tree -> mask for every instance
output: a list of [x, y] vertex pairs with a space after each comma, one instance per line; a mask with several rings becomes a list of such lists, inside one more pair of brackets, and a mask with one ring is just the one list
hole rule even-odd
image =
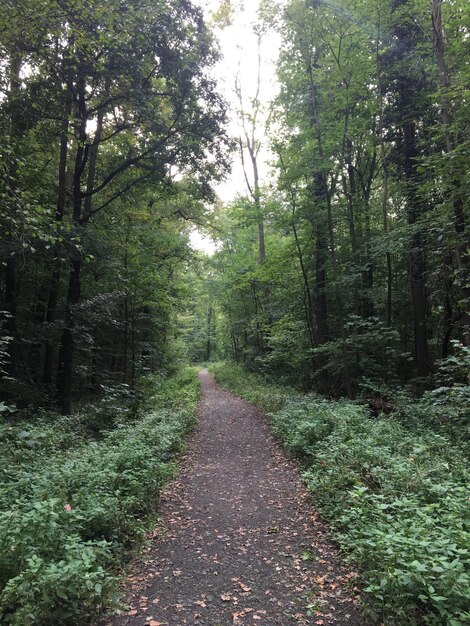
[[[466, 10], [455, 0], [443, 26], [441, 2], [430, 5], [420, 1], [365, 0], [335, 4], [314, 0], [293, 0], [286, 4], [263, 3], [262, 15], [268, 25], [277, 29], [283, 40], [278, 67], [280, 92], [273, 105], [271, 117], [272, 148], [276, 156], [277, 190], [264, 224], [276, 258], [266, 260], [265, 273], [270, 282], [270, 321], [266, 352], [255, 359], [254, 366], [294, 376], [329, 394], [359, 392], [365, 377], [415, 381], [417, 389], [431, 382], [433, 359], [451, 350], [452, 338], [466, 340], [466, 293], [467, 236], [461, 211], [468, 182], [463, 165], [469, 142], [462, 130], [469, 118], [462, 90], [469, 69], [461, 62], [469, 41], [462, 25]], [[235, 293], [244, 266], [244, 279], [251, 276], [254, 260], [249, 241], [238, 231], [248, 225], [230, 205], [229, 211], [235, 230], [218, 255], [225, 274], [222, 289], [232, 327], [245, 329], [247, 335], [239, 334], [235, 355], [246, 354], [248, 330], [259, 315], [247, 279]], [[297, 363], [292, 356], [294, 344], [297, 348]]]
[[[23, 64], [27, 64], [28, 70], [24, 83], [25, 100], [36, 112], [37, 126], [43, 131], [47, 128], [52, 138], [45, 161], [48, 172], [56, 171], [55, 243], [53, 247], [45, 319], [48, 328], [56, 325], [63, 288], [64, 261], [68, 262], [68, 279], [57, 369], [57, 389], [63, 413], [70, 413], [74, 381], [74, 356], [78, 333], [76, 315], [81, 299], [84, 253], [90, 232], [99, 216], [108, 214], [113, 206], [140, 188], [151, 185], [158, 189], [164, 181], [170, 182], [175, 176], [191, 178], [191, 194], [201, 198], [211, 196], [210, 182], [225, 170], [225, 111], [208, 71], [216, 58], [211, 36], [203, 21], [201, 11], [185, 0], [170, 3], [163, 0], [157, 4], [133, 2], [123, 10], [120, 2], [106, 3], [97, 0], [90, 5], [65, 2], [57, 6], [54, 2], [11, 7], [11, 20], [6, 24], [7, 40], [20, 41]], [[50, 384], [53, 371], [54, 342], [52, 338], [45, 343], [44, 381]], [[27, 20], [35, 29], [28, 28], [25, 39], [18, 37]]]

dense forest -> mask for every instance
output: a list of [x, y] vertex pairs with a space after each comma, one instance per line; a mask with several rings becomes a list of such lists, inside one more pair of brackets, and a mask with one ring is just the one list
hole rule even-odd
[[261, 368], [329, 394], [354, 396], [368, 382], [402, 384], [412, 379], [417, 389], [432, 385], [439, 361], [460, 352], [469, 343], [468, 240], [468, 102], [468, 10], [464, 4], [449, 2], [443, 18], [441, 3], [381, 2], [341, 3], [341, 7], [319, 2], [291, 2], [285, 10], [268, 13], [270, 24], [281, 32], [283, 42], [278, 67], [280, 94], [271, 106], [269, 122], [273, 162], [273, 179], [263, 184], [256, 173], [261, 130], [256, 124], [261, 106], [255, 95], [240, 113], [244, 130], [242, 137], [249, 194], [236, 198], [220, 215], [221, 243], [207, 270], [214, 276], [214, 305], [219, 307], [224, 341], [230, 341], [231, 356], [252, 368]]
[[4, 368], [15, 391], [5, 389], [6, 394], [22, 403], [56, 398], [63, 414], [70, 413], [73, 397], [92, 395], [105, 383], [132, 383], [141, 371], [166, 367], [176, 300], [185, 298], [179, 293], [181, 273], [189, 259], [186, 222], [203, 218], [203, 202], [211, 197], [210, 183], [226, 169], [225, 111], [208, 71], [217, 56], [200, 12], [187, 2], [140, 3], [37, 2], [11, 3], [2, 18], [2, 207], [2, 299], [4, 339]]
[[[379, 616], [390, 624], [464, 624], [470, 613], [468, 605], [468, 539], [465, 460], [470, 426], [470, 257], [469, 253], [470, 141], [470, 4], [465, 0], [277, 0], [261, 2], [253, 34], [257, 41], [257, 81], [252, 94], [244, 92], [241, 72], [234, 78], [233, 103], [223, 96], [214, 70], [220, 58], [217, 40], [236, 20], [243, 3], [224, 0], [207, 13], [193, 0], [2, 0], [0, 21], [0, 430], [2, 450], [0, 496], [0, 624], [75, 624], [114, 602], [115, 568], [142, 534], [150, 495], [160, 488], [193, 420], [197, 394], [195, 373], [186, 365], [226, 360], [236, 365], [213, 366], [220, 381], [276, 415], [273, 429], [305, 466], [324, 515], [343, 533], [341, 542], [362, 567]], [[385, 556], [378, 542], [371, 552], [347, 535], [342, 527], [360, 528], [370, 507], [390, 506], [376, 499], [347, 514], [338, 494], [360, 486], [384, 494], [386, 482], [396, 503], [409, 490], [409, 502], [396, 505], [396, 527], [404, 528], [415, 509], [424, 506], [428, 516], [416, 536], [444, 523], [447, 536], [430, 539], [429, 564], [416, 546], [395, 562], [371, 584], [366, 563]], [[351, 445], [358, 455], [348, 468], [340, 451], [330, 473], [350, 478], [328, 486], [314, 474], [312, 446], [344, 420], [351, 420]], [[245, 174], [230, 202], [219, 200], [216, 190], [237, 160]], [[262, 61], [272, 36], [280, 43], [275, 76], [266, 76]], [[215, 251], [208, 255], [193, 248], [190, 235], [196, 228], [214, 241]], [[367, 467], [367, 476], [392, 457], [398, 464], [376, 479], [353, 476], [353, 467]], [[406, 477], [405, 464], [425, 450], [427, 467]], [[275, 81], [278, 88], [272, 102], [263, 101], [261, 85]], [[305, 400], [325, 409], [315, 426]], [[359, 459], [359, 449], [367, 434], [371, 456]], [[68, 506], [82, 510], [69, 528]], [[334, 457], [334, 439], [318, 462]], [[228, 130], [231, 116], [238, 120], [238, 136]], [[403, 571], [405, 561], [417, 563], [413, 575]], [[264, 399], [246, 391], [258, 385]], [[435, 489], [420, 483], [425, 478], [435, 482]], [[437, 585], [422, 575], [429, 568]], [[373, 513], [366, 532], [378, 521]], [[269, 405], [267, 396], [283, 400]]]
[[[432, 384], [438, 360], [458, 355], [469, 342], [467, 223], [468, 217], [468, 3], [442, 2], [362, 2], [330, 7], [328, 3], [293, 2], [284, 8], [265, 8], [259, 36], [262, 55], [262, 29], [278, 29], [283, 41], [278, 64], [279, 95], [271, 105], [268, 127], [274, 165], [271, 180], [260, 180], [258, 158], [261, 141], [267, 142], [259, 93], [240, 103], [241, 141], [248, 190], [209, 217], [214, 183], [226, 172], [230, 144], [225, 131], [225, 106], [208, 71], [218, 56], [199, 11], [183, 2], [168, 4], [163, 22], [155, 23], [152, 5], [111, 3], [103, 16], [100, 5], [30, 2], [13, 4], [2, 19], [2, 292], [4, 396], [20, 403], [58, 400], [63, 413], [71, 412], [73, 398], [93, 397], [103, 384], [132, 383], [140, 372], [168, 368], [175, 357], [175, 319], [180, 312], [193, 359], [211, 358], [213, 349], [251, 367], [275, 372], [331, 395], [355, 395], [367, 381], [404, 383], [412, 379], [420, 390]], [[188, 246], [189, 227], [210, 220], [219, 243], [217, 253], [205, 263], [208, 279], [187, 293], [198, 281], [182, 281], [196, 261]], [[193, 328], [188, 322], [182, 303], [192, 298], [196, 303]], [[216, 346], [210, 334], [215, 324], [221, 328]]]

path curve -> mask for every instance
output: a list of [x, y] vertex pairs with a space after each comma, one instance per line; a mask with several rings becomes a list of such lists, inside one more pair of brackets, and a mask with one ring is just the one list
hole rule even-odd
[[357, 609], [354, 585], [354, 573], [342, 565], [325, 526], [314, 513], [296, 467], [287, 457], [270, 433], [266, 419], [254, 406], [222, 389], [204, 369], [199, 374], [202, 386], [202, 398], [198, 409], [199, 424], [192, 436], [177, 479], [161, 494], [161, 525], [148, 552], [129, 577], [126, 591], [130, 612], [103, 620], [105, 626], [181, 626], [185, 625], [222, 626], [355, 625], [365, 626], [367, 622]]

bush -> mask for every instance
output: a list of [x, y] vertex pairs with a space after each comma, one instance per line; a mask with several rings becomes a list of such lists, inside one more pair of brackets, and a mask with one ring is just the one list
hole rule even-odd
[[194, 410], [199, 388], [194, 369], [177, 375], [174, 380], [158, 381], [154, 388], [148, 381], [148, 396], [154, 391], [153, 402], [158, 407], [139, 420], [129, 423], [121, 415], [114, 420], [115, 430], [101, 434], [101, 439], [95, 442], [83, 425], [86, 421], [83, 414], [59, 420], [55, 428], [43, 419], [36, 425], [16, 424], [2, 427], [2, 453], [0, 464], [4, 478], [0, 484], [0, 622], [17, 626], [88, 623], [92, 615], [116, 602], [114, 570], [135, 543], [143, 538], [151, 514], [155, 512], [160, 488], [173, 471], [175, 454], [184, 446], [184, 435], [194, 423]]
[[219, 363], [214, 363], [209, 365], [209, 370], [220, 384], [226, 386], [234, 393], [241, 396], [260, 407], [267, 412], [279, 410], [295, 392], [292, 388], [271, 383], [261, 375], [247, 372], [237, 365], [224, 362]]
[[[458, 410], [452, 401], [433, 404], [431, 393], [418, 400], [402, 394], [398, 402], [399, 408], [394, 415], [371, 418], [367, 407], [346, 400], [330, 401], [315, 395], [303, 395], [280, 388], [276, 395], [284, 398], [280, 408], [270, 414], [274, 431], [289, 451], [299, 459], [305, 468], [304, 477], [317, 508], [330, 523], [341, 547], [360, 569], [373, 607], [387, 625], [421, 624], [459, 626], [469, 623], [470, 576], [468, 483], [469, 475], [466, 458], [441, 423]], [[215, 370], [218, 380], [249, 400], [275, 395], [273, 386], [260, 377], [244, 374], [241, 368], [218, 366]]]

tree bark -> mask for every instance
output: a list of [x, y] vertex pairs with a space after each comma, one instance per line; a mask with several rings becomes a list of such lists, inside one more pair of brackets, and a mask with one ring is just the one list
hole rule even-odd
[[[17, 343], [17, 277], [16, 246], [13, 246], [6, 262], [5, 281], [5, 309], [7, 313], [5, 321], [5, 330], [10, 339], [8, 346], [8, 362], [6, 365], [6, 370], [9, 375], [13, 377], [16, 371], [18, 346]], [[18, 139], [20, 132], [18, 125], [18, 102], [20, 95], [21, 84], [20, 83], [20, 75], [22, 63], [22, 59], [19, 53], [15, 51], [11, 54], [9, 71], [10, 85], [10, 90], [8, 96], [8, 103], [11, 109], [9, 122], [10, 124], [10, 135], [13, 142]], [[16, 160], [13, 159], [8, 169], [10, 178], [14, 180], [16, 176], [17, 166]], [[16, 201], [12, 193], [12, 202]]]
[[[445, 56], [445, 37], [442, 19], [442, 0], [433, 0], [432, 11], [432, 28], [433, 42], [439, 76], [441, 117], [444, 129], [446, 152], [451, 153], [455, 147], [455, 142], [452, 136], [452, 117], [451, 108], [447, 93], [450, 83]], [[452, 201], [454, 216], [454, 226], [458, 238], [456, 249], [457, 266], [459, 270], [463, 296], [466, 303], [470, 302], [470, 273], [467, 250], [465, 213], [460, 180], [451, 163], [450, 182], [453, 188]], [[466, 346], [470, 346], [470, 313], [466, 306], [462, 313], [462, 331], [463, 341]], [[449, 291], [446, 295], [446, 302], [450, 300], [450, 291], [453, 285], [452, 272], [446, 277], [445, 286]], [[449, 324], [448, 308], [446, 304], [444, 324]], [[451, 329], [446, 331], [445, 335], [450, 337]]]
[[[386, 157], [384, 130], [384, 100], [381, 62], [379, 52], [379, 43], [381, 39], [381, 34], [380, 15], [379, 17], [376, 41], [376, 71], [378, 87], [379, 103], [379, 134], [380, 156], [380, 164], [382, 171], [383, 184], [382, 199], [382, 209], [383, 231], [386, 238], [389, 230], [388, 223], [389, 182], [389, 175]], [[387, 291], [386, 306], [386, 322], [388, 327], [391, 327], [392, 321], [392, 290], [393, 284], [392, 259], [390, 251], [387, 249], [385, 256], [386, 260]]]
[[[61, 124], [60, 149], [58, 175], [58, 196], [55, 215], [55, 221], [58, 228], [63, 220], [66, 206], [67, 194], [67, 165], [70, 117], [73, 103], [72, 79], [71, 72], [67, 72], [65, 99], [63, 117]], [[59, 244], [55, 243], [52, 262], [52, 269], [45, 318], [45, 322], [47, 327], [46, 332], [51, 333], [56, 319], [61, 273], [61, 257]], [[50, 338], [46, 340], [45, 347], [43, 374], [43, 384], [52, 385], [54, 367], [55, 353], [56, 352], [54, 342]]]
[[206, 357], [206, 361], [210, 361], [212, 353], [212, 322], [213, 310], [212, 306], [209, 306], [207, 316], [207, 334]]
[[[424, 211], [419, 193], [420, 177], [417, 171], [418, 160], [416, 119], [420, 117], [420, 110], [413, 98], [419, 86], [410, 74], [405, 74], [402, 66], [411, 55], [416, 53], [416, 48], [420, 35], [415, 26], [397, 21], [394, 28], [396, 52], [399, 65], [396, 79], [398, 102], [399, 125], [402, 140], [401, 151], [403, 170], [406, 186], [408, 223], [411, 228], [409, 259], [411, 298], [413, 314], [415, 362], [418, 376], [425, 377], [430, 373], [431, 367], [428, 345], [426, 281], [425, 276], [425, 243], [424, 234], [419, 225], [419, 221]], [[407, 4], [409, 0], [392, 0], [392, 8], [396, 9]]]
[[411, 297], [413, 312], [415, 347], [415, 358], [418, 376], [425, 377], [430, 373], [430, 362], [427, 332], [427, 299], [425, 273], [425, 242], [423, 232], [416, 225], [422, 213], [418, 191], [419, 180], [415, 170], [417, 154], [416, 145], [416, 129], [414, 121], [409, 117], [409, 89], [411, 85], [402, 84], [401, 93], [401, 111], [403, 122], [402, 126], [403, 134], [403, 149], [405, 177], [407, 185], [408, 205], [408, 222], [410, 226], [415, 227], [411, 236], [410, 249], [410, 267]]
[[8, 362], [6, 365], [6, 370], [9, 376], [14, 376], [16, 368], [16, 337], [17, 331], [16, 326], [17, 304], [17, 286], [16, 257], [12, 251], [6, 263], [5, 282], [5, 309], [7, 313], [5, 321], [5, 330], [6, 334], [10, 339], [8, 346]]
[[[69, 268], [69, 279], [66, 303], [64, 326], [60, 345], [57, 380], [57, 388], [62, 414], [66, 415], [71, 413], [72, 409], [73, 369], [75, 342], [75, 309], [80, 299], [80, 278], [82, 259], [82, 252], [76, 247], [71, 253]], [[85, 89], [86, 85], [84, 76], [80, 76], [77, 81], [77, 103], [76, 122], [77, 142], [73, 181], [73, 213], [72, 218], [74, 234], [77, 238], [84, 229], [80, 226], [82, 214], [82, 196], [81, 183], [86, 155], [86, 149], [85, 144], [87, 137], [86, 129], [87, 115], [85, 96]]]
[[[316, 184], [320, 184], [319, 189], [323, 202], [326, 206], [327, 222], [327, 228], [333, 277], [335, 296], [340, 332], [342, 349], [343, 365], [343, 382], [348, 398], [353, 396], [349, 371], [349, 357], [347, 343], [346, 331], [344, 323], [344, 312], [341, 289], [339, 282], [339, 278], [333, 220], [331, 198], [331, 190], [329, 189], [325, 171], [322, 168], [315, 173], [315, 178]], [[309, 80], [309, 87], [311, 123], [316, 133], [319, 155], [322, 162], [324, 158], [323, 144], [320, 122], [318, 115], [316, 88], [313, 71], [313, 60], [309, 59], [307, 68]]]

